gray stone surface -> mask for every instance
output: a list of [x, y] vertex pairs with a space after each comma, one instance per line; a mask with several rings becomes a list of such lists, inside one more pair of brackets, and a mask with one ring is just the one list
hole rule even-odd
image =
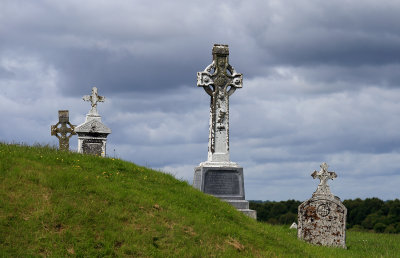
[[59, 122], [54, 125], [51, 125], [51, 135], [57, 137], [59, 141], [59, 150], [61, 150], [65, 151], [69, 150], [69, 138], [76, 134], [74, 130], [75, 126], [70, 123], [69, 120], [69, 111], [67, 110], [59, 110], [58, 113], [59, 118]]
[[302, 203], [298, 209], [298, 238], [316, 245], [332, 246], [346, 248], [346, 220], [347, 210], [338, 197], [333, 195], [330, 191], [327, 180], [336, 178], [337, 176], [335, 172], [328, 172], [328, 166], [326, 163], [322, 163], [320, 172], [314, 171], [311, 177], [321, 179], [317, 189], [313, 194], [312, 198]]
[[109, 128], [101, 122], [101, 117], [97, 110], [97, 102], [104, 102], [105, 98], [98, 95], [96, 86], [92, 90], [92, 95], [83, 96], [83, 100], [91, 102], [91, 108], [89, 112], [86, 116], [86, 119], [84, 123], [76, 127], [75, 131], [78, 135], [78, 152], [80, 153], [96, 155], [105, 156], [106, 154], [106, 148], [107, 136], [112, 132]]
[[237, 88], [242, 88], [242, 74], [236, 72], [234, 68], [229, 63], [229, 50], [228, 45], [223, 45], [215, 44], [212, 50], [213, 60], [211, 64], [203, 71], [197, 73], [197, 86], [202, 87], [211, 98], [210, 105], [210, 119], [208, 157], [208, 162], [229, 162], [229, 97], [234, 93]]
[[203, 71], [197, 73], [197, 85], [203, 88], [207, 94], [211, 97], [210, 106], [210, 121], [209, 134], [208, 157], [206, 162], [202, 162], [199, 166], [195, 168], [193, 186], [199, 190], [217, 197], [229, 203], [245, 214], [256, 219], [256, 212], [249, 209], [249, 203], [245, 201], [243, 172], [243, 168], [230, 161], [229, 152], [229, 97], [234, 93], [236, 89], [242, 87], [242, 74], [237, 73], [233, 67], [229, 64], [229, 49], [227, 45], [223, 45], [215, 44], [212, 50], [213, 60], [211, 64]]
[[222, 167], [214, 166], [208, 166], [202, 165], [195, 168], [194, 187], [198, 189], [203, 192], [210, 194], [222, 199], [243, 200], [245, 199], [244, 187], [243, 172], [243, 168], [238, 166], [237, 167], [221, 166]]

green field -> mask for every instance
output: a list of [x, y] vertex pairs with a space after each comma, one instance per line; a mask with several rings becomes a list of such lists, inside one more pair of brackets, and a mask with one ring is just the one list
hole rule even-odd
[[238, 256], [257, 257], [400, 257], [400, 235], [392, 234], [379, 234], [347, 231], [347, 250], [335, 248], [313, 246], [298, 240], [295, 231], [289, 230], [287, 226], [274, 226], [256, 221], [246, 217], [227, 204], [196, 190], [185, 182], [177, 180], [172, 176], [117, 159], [96, 157], [66, 152], [61, 152], [49, 147], [35, 147], [0, 144], [0, 257], [49, 256], [53, 257], [68, 256], [88, 257], [93, 256], [108, 256], [205, 257], [211, 256], [234, 257]]

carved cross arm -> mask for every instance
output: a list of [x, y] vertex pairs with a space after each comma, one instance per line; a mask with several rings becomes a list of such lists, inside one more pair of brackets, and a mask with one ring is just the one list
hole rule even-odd
[[98, 103], [99, 102], [104, 102], [105, 101], [105, 97], [103, 96], [97, 96]]
[[58, 130], [57, 126], [61, 123], [58, 122], [57, 124], [53, 125], [51, 125], [51, 135], [53, 136], [57, 136]]
[[89, 95], [85, 95], [84, 97], [83, 95], [83, 100], [86, 101], [91, 101], [91, 96]]

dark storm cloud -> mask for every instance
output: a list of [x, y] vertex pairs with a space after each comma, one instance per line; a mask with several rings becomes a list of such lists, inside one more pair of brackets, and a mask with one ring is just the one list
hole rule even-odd
[[182, 58], [178, 57], [174, 60], [164, 56], [138, 57], [128, 53], [116, 55], [107, 51], [95, 50], [73, 50], [64, 51], [70, 59], [63, 60], [63, 56], [58, 57], [57, 64], [57, 68], [63, 71], [63, 88], [70, 94], [76, 94], [80, 92], [82, 88], [92, 84], [103, 89], [104, 93], [113, 94], [120, 92], [165, 92], [193, 81], [196, 70], [195, 66]]
[[[400, 57], [400, 31], [396, 25], [400, 22], [398, 3], [385, 2], [379, 5], [368, 1], [362, 5], [346, 1], [334, 1], [327, 3], [312, 1], [291, 2], [261, 1], [251, 4], [239, 1], [232, 5], [203, 2], [185, 2], [149, 4], [143, 1], [131, 3], [117, 2], [111, 5], [103, 3], [93, 6], [89, 3], [79, 4], [73, 2], [59, 3], [41, 1], [33, 3], [29, 1], [16, 2], [10, 1], [3, 10], [3, 21], [11, 26], [2, 26], [2, 33], [8, 36], [3, 39], [3, 49], [35, 53], [60, 71], [60, 85], [66, 94], [77, 95], [83, 86], [95, 84], [106, 92], [159, 91], [193, 84], [196, 72], [203, 69], [211, 60], [210, 50], [212, 43], [230, 43], [232, 59], [238, 71], [243, 72], [248, 79], [277, 66], [308, 67], [318, 69], [321, 65], [326, 67], [324, 76], [318, 76], [319, 73], [303, 74], [317, 81], [338, 80], [375, 83], [385, 79], [377, 73], [373, 76], [375, 69], [386, 71], [388, 65], [398, 64]], [[387, 85], [399, 85], [398, 75], [386, 79]], [[17, 8], [21, 14], [16, 16], [14, 12]]]
[[[277, 4], [272, 23], [267, 26], [256, 36], [261, 47], [267, 49], [267, 53], [276, 63], [294, 65], [302, 65], [337, 64], [350, 66], [355, 65], [375, 64], [375, 65], [399, 63], [400, 51], [400, 30], [397, 25], [400, 21], [398, 13], [400, 6], [397, 2], [384, 1], [379, 3], [372, 1], [365, 1], [361, 4], [355, 1], [332, 1], [323, 3], [319, 1], [302, 1], [289, 4]], [[256, 35], [259, 28], [252, 32]]]

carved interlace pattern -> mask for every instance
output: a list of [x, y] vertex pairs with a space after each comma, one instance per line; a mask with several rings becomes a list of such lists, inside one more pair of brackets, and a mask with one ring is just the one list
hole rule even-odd
[[214, 153], [226, 154], [226, 157], [229, 157], [229, 97], [234, 93], [236, 89], [242, 87], [242, 74], [237, 73], [234, 68], [228, 62], [229, 50], [227, 45], [214, 45], [213, 52], [213, 60], [211, 64], [206, 67], [204, 71], [197, 73], [197, 85], [203, 88], [207, 94], [211, 97], [210, 106], [210, 121], [209, 144], [209, 161], [214, 161], [213, 159]]
[[59, 113], [59, 122], [54, 125], [51, 125], [51, 135], [57, 137], [59, 141], [59, 150], [63, 150], [64, 151], [69, 150], [69, 138], [76, 134], [75, 130], [75, 126], [70, 123], [69, 120], [69, 114], [68, 110], [60, 110]]

